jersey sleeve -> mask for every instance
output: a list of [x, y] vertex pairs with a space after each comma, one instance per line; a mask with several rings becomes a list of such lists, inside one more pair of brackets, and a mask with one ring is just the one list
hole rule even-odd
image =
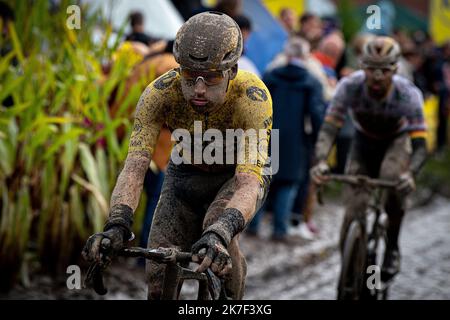
[[406, 117], [407, 119], [408, 125], [407, 129], [411, 138], [426, 137], [427, 131], [427, 127], [426, 123], [423, 109], [424, 105], [423, 95], [418, 88], [413, 88], [411, 91], [410, 100], [409, 107], [410, 105], [409, 111]]
[[168, 102], [167, 100], [170, 96], [167, 91], [170, 91], [172, 83], [176, 78], [176, 71], [169, 71], [149, 84], [141, 96], [137, 105], [134, 123], [129, 145], [128, 153], [143, 151], [147, 151], [152, 155], [158, 139], [161, 128], [165, 121], [165, 117], [163, 111]]
[[236, 173], [247, 173], [254, 174], [263, 186], [267, 180], [264, 176], [268, 174], [264, 171], [264, 166], [268, 163], [269, 153], [269, 145], [272, 127], [272, 100], [269, 92], [264, 83], [255, 76], [250, 76], [244, 83], [243, 89], [237, 102], [239, 111], [237, 116], [246, 136], [245, 143], [242, 144], [245, 147], [244, 156], [238, 163], [236, 169]]
[[348, 110], [348, 100], [350, 78], [343, 78], [337, 85], [335, 94], [330, 102], [329, 106], [326, 111], [325, 121], [331, 123], [340, 128], [343, 126], [345, 121]]

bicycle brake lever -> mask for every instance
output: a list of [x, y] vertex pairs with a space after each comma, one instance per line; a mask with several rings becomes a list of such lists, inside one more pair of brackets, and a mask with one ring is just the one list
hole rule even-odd
[[223, 284], [221, 280], [208, 268], [204, 273], [208, 279], [208, 289], [212, 300], [219, 300], [221, 297]]
[[87, 272], [87, 274], [84, 283], [84, 287], [89, 288], [93, 288], [96, 293], [100, 295], [104, 295], [108, 292], [107, 291], [106, 287], [104, 286], [102, 270], [103, 269], [100, 265], [100, 264], [95, 262], [91, 264]]

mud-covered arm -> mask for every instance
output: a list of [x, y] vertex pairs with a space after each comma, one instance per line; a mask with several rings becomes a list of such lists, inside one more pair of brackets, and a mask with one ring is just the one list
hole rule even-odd
[[326, 161], [333, 145], [339, 130], [339, 128], [333, 123], [326, 121], [322, 124], [321, 130], [320, 129], [315, 148], [315, 162]]
[[110, 213], [104, 229], [105, 231], [113, 227], [119, 226], [124, 230], [127, 240], [131, 235], [131, 226], [133, 222], [133, 213], [136, 209], [138, 205], [143, 186], [144, 178], [150, 163], [154, 148], [156, 144], [162, 123], [157, 106], [161, 101], [158, 100], [158, 96], [152, 93], [153, 90], [150, 84], [141, 96], [137, 106], [135, 118], [129, 145], [128, 154], [123, 169], [119, 175], [111, 197], [110, 206]]
[[406, 118], [408, 122], [408, 132], [411, 139], [412, 149], [412, 153], [410, 163], [410, 169], [414, 176], [417, 175], [425, 162], [427, 157], [427, 145], [426, 141], [427, 131], [428, 130], [424, 113], [424, 102], [422, 92], [417, 88], [413, 88], [409, 97], [411, 99], [408, 101], [409, 113]]
[[234, 192], [224, 211], [216, 222], [207, 228], [204, 232], [215, 232], [222, 238], [227, 246], [236, 234], [240, 233], [251, 220], [255, 214], [256, 210], [260, 208], [267, 194], [271, 178], [269, 163], [269, 143], [272, 130], [272, 101], [268, 90], [262, 81], [250, 79], [244, 91], [245, 93], [238, 101], [239, 112], [237, 112], [238, 128], [243, 128], [248, 139], [242, 140], [245, 146], [243, 158], [244, 161], [237, 164], [234, 179]]
[[208, 227], [203, 233], [213, 232], [219, 235], [226, 246], [228, 246], [232, 238], [243, 230], [247, 224], [253, 217], [257, 206], [259, 191], [261, 187], [259, 180], [255, 175], [247, 173], [236, 173], [234, 186], [235, 186], [234, 194], [227, 205], [225, 209], [216, 222]]
[[412, 173], [413, 173], [415, 177], [417, 175], [424, 164], [427, 158], [427, 150], [426, 139], [422, 137], [418, 137], [411, 140], [412, 144], [412, 153], [410, 165], [410, 169]]
[[320, 129], [315, 147], [315, 162], [326, 161], [333, 145], [340, 128], [343, 126], [348, 112], [349, 102], [349, 80], [345, 78], [338, 83], [335, 94], [326, 111], [325, 118]]

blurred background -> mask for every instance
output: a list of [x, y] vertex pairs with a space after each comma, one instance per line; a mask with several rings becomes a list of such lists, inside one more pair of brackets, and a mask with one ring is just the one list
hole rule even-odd
[[[371, 0], [301, 0], [293, 1], [271, 0], [225, 0], [221, 1], [179, 0], [26, 0], [0, 0], [0, 293], [1, 298], [77, 298], [76, 294], [68, 293], [65, 284], [67, 266], [75, 264], [85, 268], [80, 252], [88, 236], [101, 230], [108, 213], [110, 195], [126, 155], [135, 106], [144, 88], [154, 79], [177, 65], [171, 52], [174, 38], [179, 27], [192, 15], [207, 10], [221, 11], [236, 19], [244, 34], [245, 48], [239, 67], [253, 72], [261, 77], [274, 66], [282, 64], [284, 45], [290, 37], [300, 36], [307, 40], [312, 50], [309, 54], [318, 66], [317, 75], [323, 88], [325, 102], [331, 100], [338, 79], [358, 69], [358, 56], [364, 41], [374, 34], [394, 36], [400, 44], [403, 52], [398, 73], [415, 83], [424, 94], [430, 158], [419, 179], [419, 189], [410, 205], [414, 208], [430, 205], [438, 197], [438, 209], [450, 213], [450, 161], [448, 124], [450, 105], [450, 1], [440, 0]], [[139, 244], [145, 245], [171, 147], [169, 130], [165, 127], [160, 136], [156, 153], [146, 177], [145, 188], [135, 219], [134, 230]], [[293, 212], [292, 226], [306, 226], [301, 235], [309, 241], [297, 245], [307, 247], [320, 238], [318, 231], [328, 229], [311, 213], [321, 210], [311, 205], [312, 191], [308, 195], [309, 182], [305, 181], [298, 198], [298, 210]], [[337, 172], [342, 172], [352, 135], [351, 126], [340, 136], [340, 143], [329, 159]], [[372, 30], [369, 22], [373, 13], [366, 10], [371, 4], [379, 7], [380, 27]], [[132, 290], [135, 281], [142, 281], [142, 264], [129, 266], [139, 279], [131, 278], [129, 287], [116, 290]], [[244, 237], [244, 249], [253, 253], [252, 239]], [[450, 270], [446, 269], [442, 277], [449, 279]], [[340, 194], [338, 185], [331, 193]], [[448, 286], [445, 297], [450, 298]], [[85, 293], [84, 297], [95, 297]]]

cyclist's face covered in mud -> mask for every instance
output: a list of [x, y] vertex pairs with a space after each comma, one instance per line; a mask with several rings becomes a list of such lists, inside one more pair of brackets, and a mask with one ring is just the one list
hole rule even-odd
[[196, 112], [203, 113], [208, 113], [217, 110], [220, 106], [224, 104], [230, 80], [234, 79], [237, 73], [237, 66], [225, 71], [201, 71], [180, 67], [181, 83], [182, 90], [184, 97], [189, 104]]
[[392, 84], [392, 79], [397, 69], [397, 66], [384, 66], [371, 65], [363, 67], [366, 75], [366, 82], [369, 93], [373, 98], [380, 99], [384, 98], [387, 94]]

